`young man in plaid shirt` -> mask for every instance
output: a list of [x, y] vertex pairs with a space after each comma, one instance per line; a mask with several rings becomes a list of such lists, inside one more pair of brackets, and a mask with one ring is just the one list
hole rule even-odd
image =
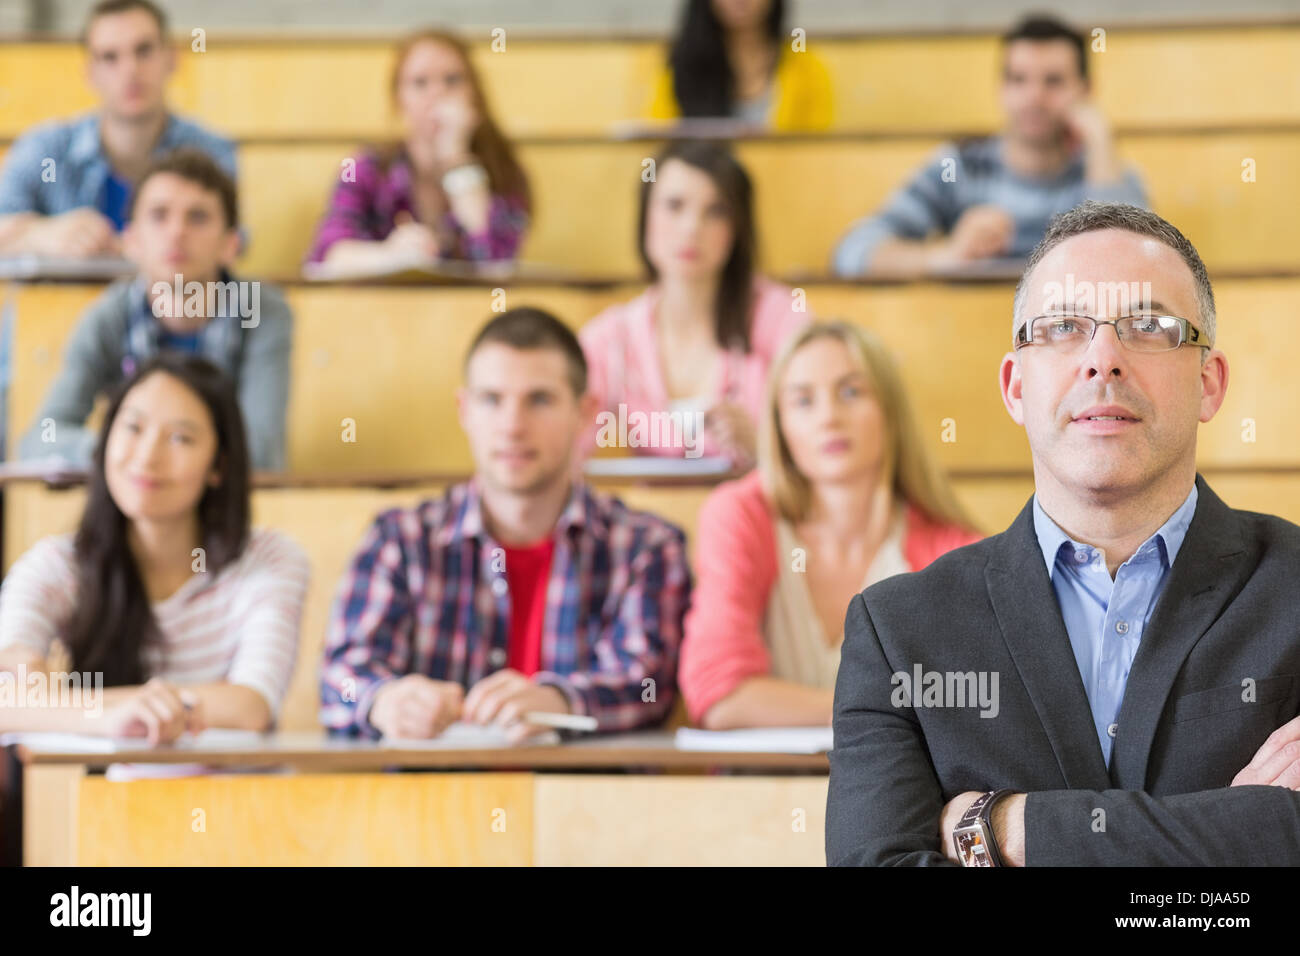
[[672, 707], [679, 642], [691, 584], [684, 533], [660, 518], [631, 510], [575, 478], [577, 439], [597, 412], [586, 388], [587, 368], [579, 342], [565, 325], [541, 309], [517, 308], [493, 318], [476, 337], [465, 360], [465, 385], [458, 394], [459, 415], [477, 466], [473, 478], [414, 508], [389, 510], [373, 522], [341, 584], [331, 616], [323, 669], [321, 722], [334, 733], [355, 736], [434, 737], [455, 720], [502, 726], [515, 743], [544, 729], [521, 719], [530, 710], [595, 716], [600, 730], [626, 730], [659, 722]]

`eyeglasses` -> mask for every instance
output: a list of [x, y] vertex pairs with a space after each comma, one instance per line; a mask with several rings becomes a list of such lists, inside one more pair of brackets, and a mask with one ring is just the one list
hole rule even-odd
[[1121, 343], [1130, 350], [1142, 352], [1159, 352], [1173, 350], [1184, 344], [1209, 349], [1204, 333], [1185, 319], [1166, 315], [1138, 315], [1103, 321], [1086, 316], [1066, 315], [1046, 315], [1033, 318], [1017, 331], [1014, 346], [1017, 350], [1028, 345], [1045, 346], [1059, 352], [1075, 352], [1088, 348], [1099, 326], [1112, 324]]

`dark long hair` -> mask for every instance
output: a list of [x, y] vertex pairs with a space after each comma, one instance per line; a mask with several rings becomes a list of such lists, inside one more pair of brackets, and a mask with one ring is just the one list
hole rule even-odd
[[[725, 44], [725, 29], [714, 13], [710, 0], [688, 0], [680, 27], [671, 45], [668, 60], [672, 72], [674, 92], [682, 117], [721, 117], [730, 115], [735, 101], [735, 83]], [[785, 7], [784, 0], [772, 0], [766, 25], [768, 38], [776, 46], [782, 42]]]
[[78, 585], [76, 607], [65, 642], [75, 671], [102, 672], [105, 686], [135, 685], [148, 680], [144, 651], [162, 639], [138, 568], [128, 545], [128, 520], [110, 494], [105, 473], [106, 440], [124, 400], [133, 387], [152, 374], [165, 373], [180, 381], [200, 398], [210, 413], [217, 438], [216, 464], [223, 478], [218, 486], [206, 488], [197, 507], [206, 572], [214, 576], [239, 556], [248, 541], [250, 524], [250, 464], [243, 421], [233, 384], [215, 364], [195, 356], [164, 352], [143, 364], [111, 397], [100, 431], [89, 481], [86, 504], [75, 539], [76, 574]]
[[[660, 171], [669, 160], [679, 160], [704, 172], [710, 177], [726, 205], [733, 229], [733, 244], [719, 283], [714, 313], [716, 342], [723, 349], [735, 347], [747, 353], [750, 349], [751, 310], [753, 303], [753, 283], [757, 257], [757, 241], [753, 210], [753, 187], [747, 172], [726, 146], [712, 141], [685, 140], [670, 144], [655, 160], [655, 169]], [[650, 195], [655, 183], [648, 181], [642, 184], [638, 225], [638, 252], [650, 279], [656, 281], [659, 275], [647, 253], [646, 232]]]

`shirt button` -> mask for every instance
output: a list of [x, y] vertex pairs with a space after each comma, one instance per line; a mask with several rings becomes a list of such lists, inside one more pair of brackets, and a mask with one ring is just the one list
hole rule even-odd
[[499, 597], [504, 596], [508, 590], [508, 585], [506, 581], [503, 577], [498, 577], [493, 580], [491, 587], [494, 594]]
[[1089, 559], [1087, 550], [1080, 549], [1075, 551], [1075, 560], [1079, 563], [1086, 563]]
[[490, 651], [489, 658], [490, 663], [495, 667], [500, 667], [505, 664], [507, 658], [507, 654], [505, 650], [501, 648], [494, 648]]
[[1115, 738], [1117, 733], [1117, 723], [1111, 723], [1107, 728], [1107, 733], [1111, 738]]
[[1121, 620], [1116, 622], [1115, 627], [1116, 632], [1122, 635], [1128, 633], [1129, 629], [1129, 625], [1127, 621]]

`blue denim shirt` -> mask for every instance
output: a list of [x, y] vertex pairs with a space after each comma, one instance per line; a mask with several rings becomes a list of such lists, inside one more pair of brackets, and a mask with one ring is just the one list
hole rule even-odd
[[1033, 501], [1034, 526], [1088, 698], [1103, 755], [1109, 767], [1113, 738], [1124, 731], [1117, 722], [1130, 669], [1149, 619], [1164, 588], [1195, 511], [1198, 494], [1194, 483], [1189, 495], [1169, 519], [1118, 568], [1112, 581], [1102, 551], [1072, 539], [1044, 512], [1035, 494]]
[[[104, 193], [111, 169], [100, 139], [98, 112], [74, 120], [44, 123], [26, 132], [13, 143], [0, 170], [0, 215], [30, 212], [46, 215], [57, 215], [83, 206], [103, 210]], [[195, 147], [207, 152], [232, 178], [236, 176], [236, 155], [233, 143], [189, 121], [170, 115], [153, 152], [155, 157], [180, 147]]]

